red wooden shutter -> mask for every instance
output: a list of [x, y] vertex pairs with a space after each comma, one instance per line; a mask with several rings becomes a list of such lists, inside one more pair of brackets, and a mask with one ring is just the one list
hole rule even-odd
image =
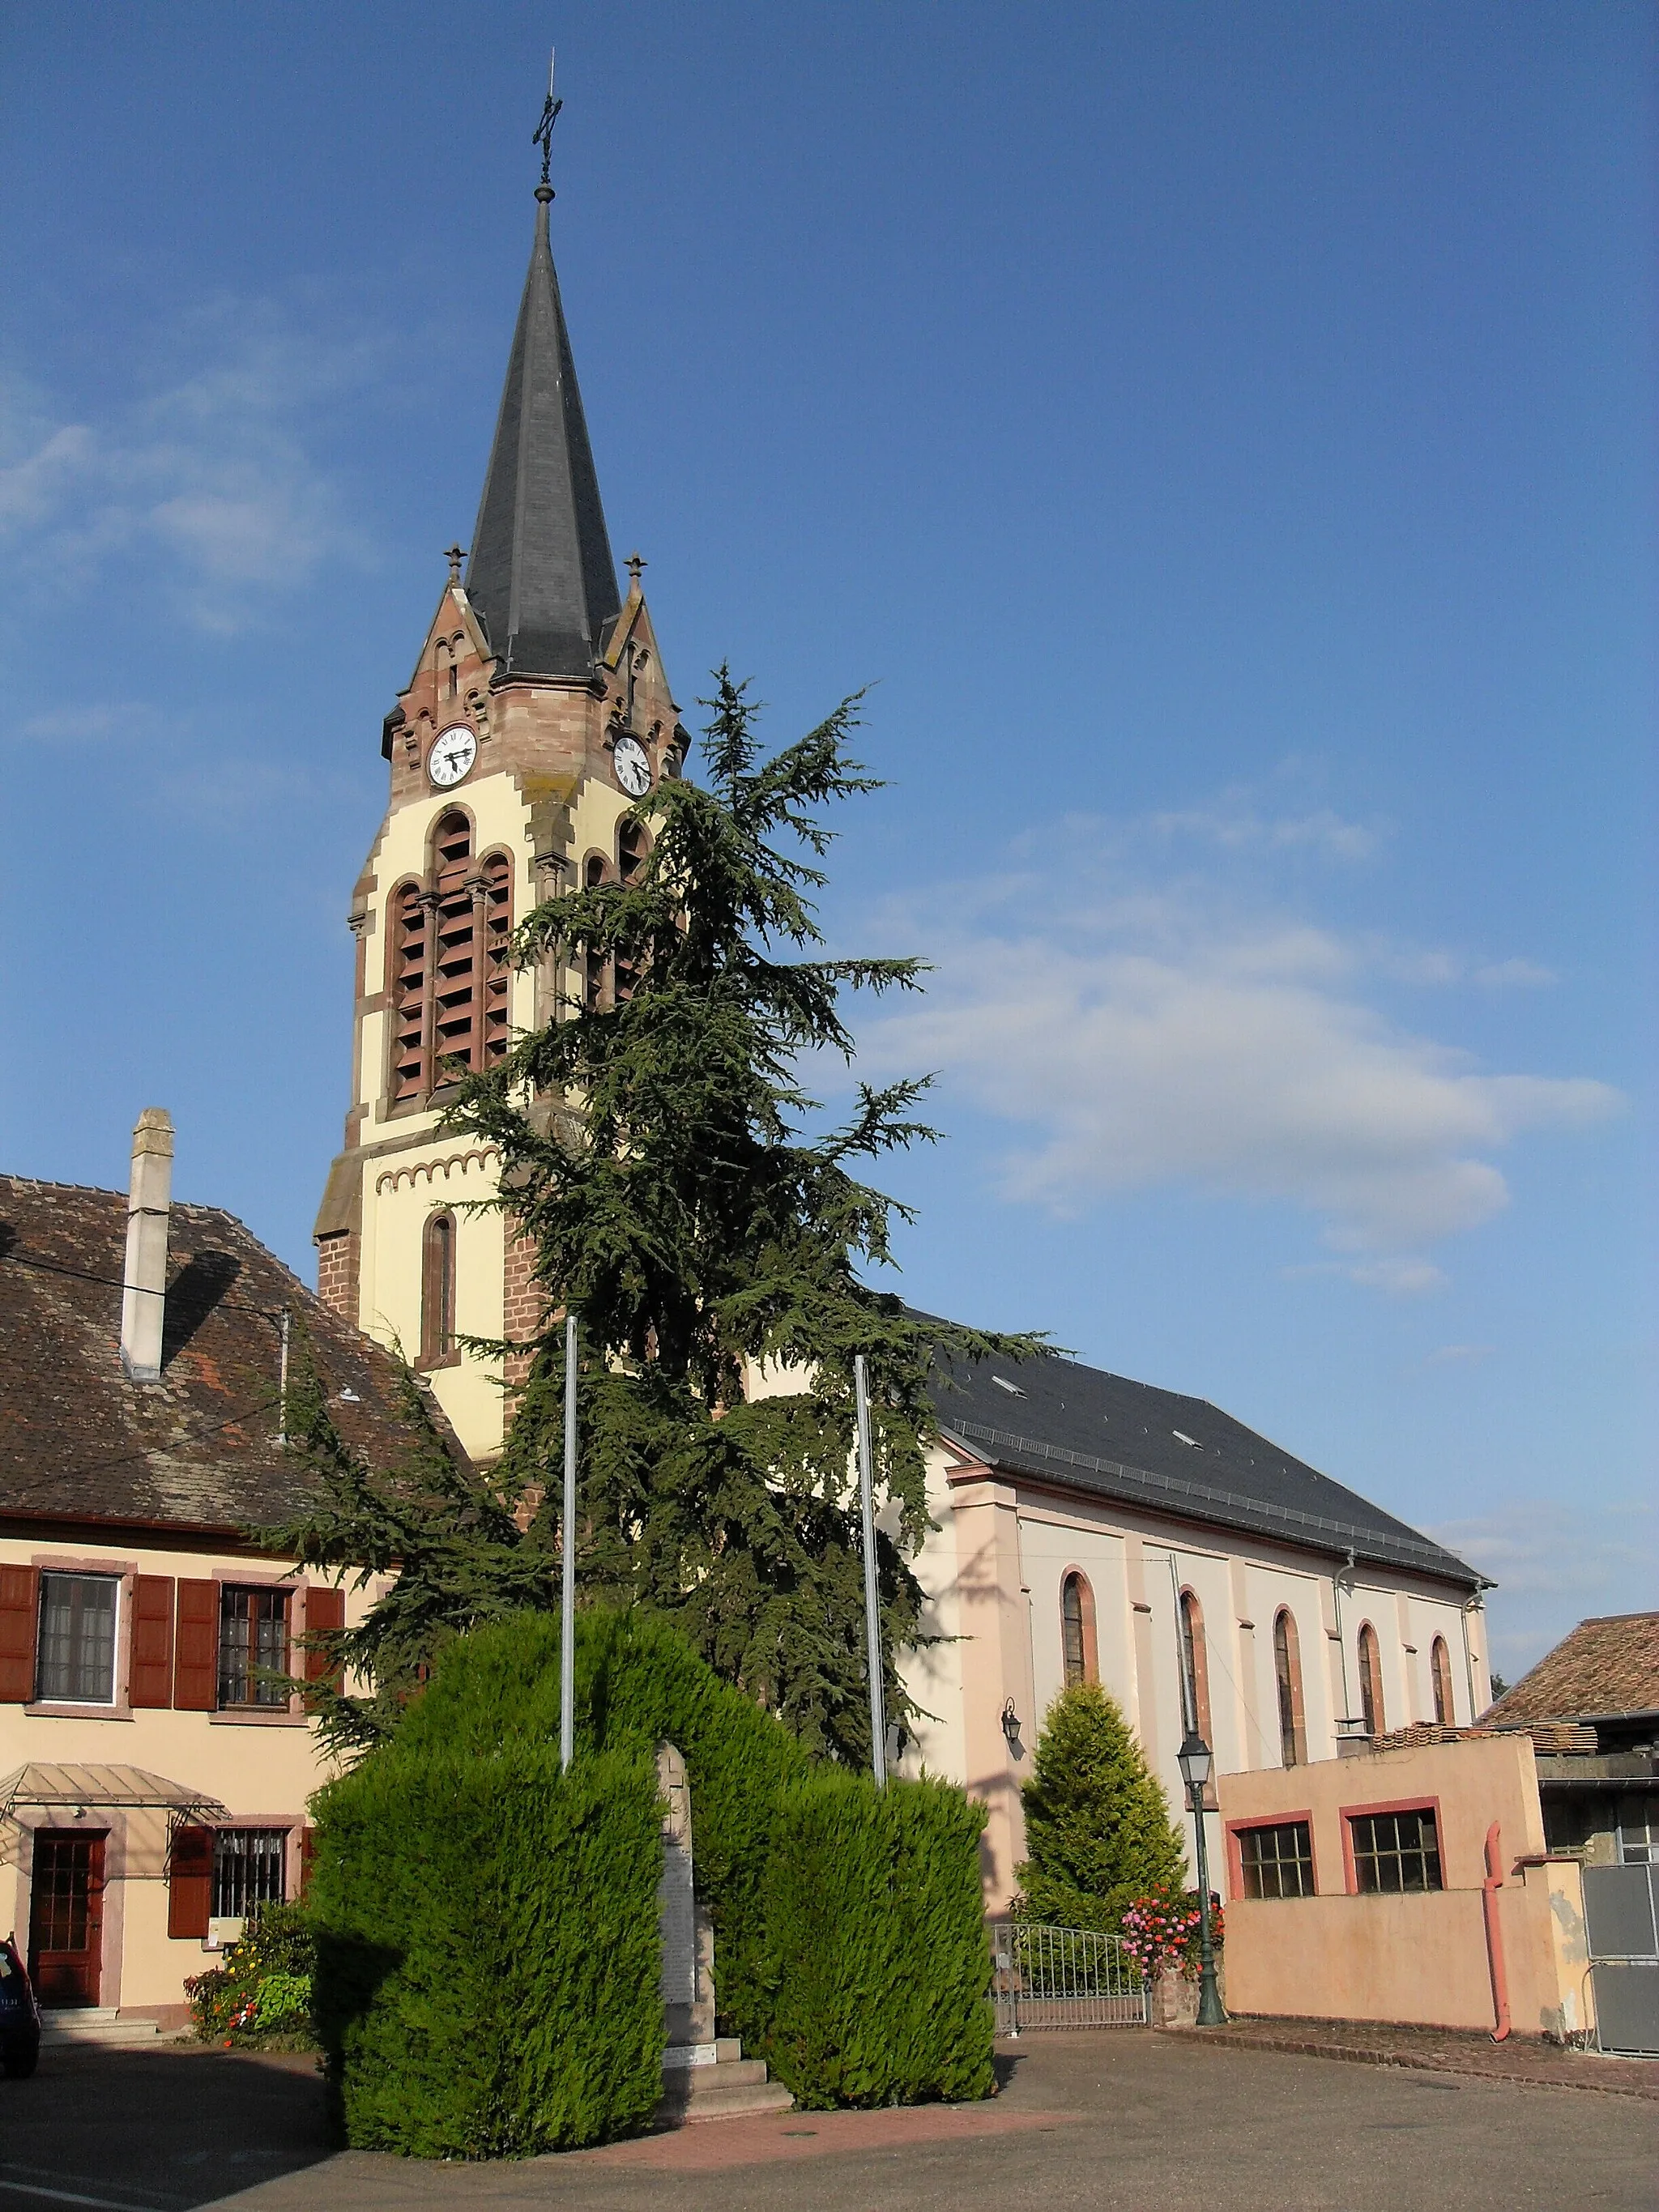
[[308, 1825], [301, 1829], [300, 1844], [299, 1897], [303, 1901], [309, 1889], [313, 1871], [316, 1830]]
[[179, 1579], [177, 1587], [177, 1628], [174, 1648], [173, 1705], [186, 1711], [213, 1711], [217, 1704], [219, 1588], [214, 1581]]
[[129, 1704], [135, 1708], [166, 1708], [173, 1702], [174, 1581], [168, 1576], [137, 1575], [134, 1579], [129, 1694]]
[[38, 1572], [31, 1566], [0, 1565], [0, 1701], [27, 1703], [33, 1695], [38, 1608]]
[[[344, 1626], [345, 1601], [343, 1589], [311, 1583], [306, 1590], [305, 1615], [307, 1637], [315, 1631], [337, 1631]], [[340, 1668], [331, 1663], [326, 1652], [308, 1644], [304, 1654], [303, 1676], [308, 1684], [328, 1680], [337, 1687], [340, 1678]]]
[[[204, 1938], [207, 1936], [211, 1899], [215, 1834], [209, 1828], [180, 1826], [173, 1833], [168, 1868], [168, 1936], [174, 1939]], [[192, 1585], [180, 1584], [181, 1592]]]
[[[344, 1626], [345, 1599], [343, 1589], [311, 1583], [306, 1590], [306, 1632], [308, 1638], [313, 1632], [337, 1631]], [[339, 1670], [331, 1666], [326, 1652], [311, 1646], [306, 1650], [304, 1674], [307, 1682], [315, 1682]]]

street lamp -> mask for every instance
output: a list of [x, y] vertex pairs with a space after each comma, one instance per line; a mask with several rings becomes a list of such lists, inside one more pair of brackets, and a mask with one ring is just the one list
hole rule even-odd
[[1197, 1886], [1200, 1898], [1200, 1996], [1196, 2018], [1198, 2026], [1215, 2026], [1227, 2023], [1217, 1986], [1212, 1926], [1203, 1794], [1212, 1774], [1212, 1759], [1211, 1751], [1194, 1725], [1188, 1729], [1176, 1757], [1195, 1822]]

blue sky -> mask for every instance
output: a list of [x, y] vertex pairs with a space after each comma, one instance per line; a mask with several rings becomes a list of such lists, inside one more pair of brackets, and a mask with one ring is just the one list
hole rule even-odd
[[825, 918], [839, 945], [921, 951], [937, 968], [927, 1000], [863, 1025], [869, 1070], [935, 1068], [944, 1145], [892, 1176], [921, 1218], [901, 1242], [909, 1295], [965, 1318], [1043, 1327], [1093, 1363], [1214, 1400], [1496, 1574], [1494, 1653], [1511, 1674], [1580, 1615], [1659, 1601], [1651, 1466], [1654, 539], [1654, 18], [1632, 6], [815, 6], [446, 7], [405, 3], [7, 11], [0, 483], [13, 641], [0, 738], [6, 782], [3, 1161], [25, 1174], [118, 1186], [138, 1108], [166, 1103], [180, 1128], [179, 1193], [232, 1207], [301, 1271], [349, 1077], [349, 892], [384, 805], [378, 732], [475, 507], [531, 232], [533, 127], [550, 35], [562, 57], [555, 244], [617, 552], [640, 548], [666, 662], [688, 712], [719, 658], [753, 675], [781, 740], [869, 681], [864, 750], [890, 787], [845, 817]]

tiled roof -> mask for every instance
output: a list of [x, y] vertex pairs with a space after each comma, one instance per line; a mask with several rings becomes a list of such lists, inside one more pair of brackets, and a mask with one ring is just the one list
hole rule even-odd
[[1068, 1488], [1216, 1526], [1268, 1535], [1324, 1553], [1405, 1567], [1473, 1589], [1483, 1577], [1449, 1552], [1202, 1400], [1146, 1385], [1054, 1355], [1023, 1362], [990, 1359], [974, 1369], [943, 1369], [933, 1395], [940, 1427], [989, 1464]]
[[120, 1364], [119, 1340], [127, 1210], [124, 1194], [0, 1176], [0, 1517], [88, 1521], [228, 1532], [288, 1517], [302, 1500], [303, 1468], [277, 1443], [280, 1339], [276, 1316], [284, 1306], [305, 1326], [339, 1432], [381, 1466], [401, 1455], [408, 1439], [395, 1399], [395, 1370], [386, 1352], [331, 1312], [233, 1216], [214, 1208], [175, 1203], [170, 1215], [168, 1285], [161, 1381], [150, 1385], [130, 1382]]
[[1369, 1749], [1377, 1752], [1475, 1740], [1491, 1740], [1506, 1734], [1529, 1735], [1537, 1752], [1552, 1754], [1594, 1754], [1599, 1747], [1595, 1729], [1565, 1722], [1540, 1722], [1528, 1726], [1498, 1727], [1484, 1723], [1467, 1726], [1418, 1722], [1370, 1740]]
[[1534, 1721], [1659, 1713], [1659, 1611], [1585, 1619], [1497, 1702], [1484, 1717], [1488, 1724], [1501, 1727]]

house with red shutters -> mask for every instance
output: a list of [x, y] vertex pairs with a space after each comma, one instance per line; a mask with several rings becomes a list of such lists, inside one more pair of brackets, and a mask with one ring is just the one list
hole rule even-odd
[[149, 1109], [138, 1124], [128, 1194], [0, 1176], [0, 1924], [26, 1946], [43, 2005], [67, 2033], [143, 2036], [185, 2021], [185, 1979], [203, 1970], [257, 1903], [296, 1897], [305, 1880], [307, 1801], [329, 1771], [303, 1701], [278, 1678], [322, 1664], [298, 1639], [356, 1617], [376, 1593], [335, 1587], [262, 1550], [247, 1532], [289, 1519], [302, 1504], [305, 1468], [283, 1442], [289, 1355], [301, 1325], [339, 1432], [383, 1465], [404, 1443], [391, 1357], [327, 1308], [228, 1212], [171, 1201], [173, 1132], [166, 1114]]

